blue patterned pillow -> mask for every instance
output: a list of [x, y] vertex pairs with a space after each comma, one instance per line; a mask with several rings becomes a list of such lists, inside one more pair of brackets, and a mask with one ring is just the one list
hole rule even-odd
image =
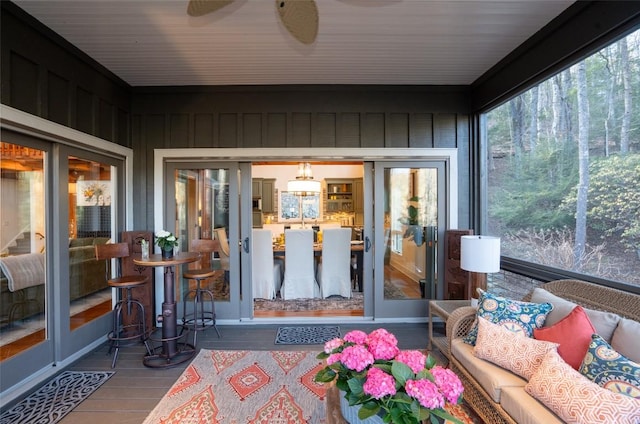
[[[532, 338], [534, 328], [540, 328], [543, 326], [547, 316], [553, 307], [551, 303], [533, 303], [513, 300], [491, 294], [483, 291], [479, 299], [477, 316], [485, 319], [490, 322], [500, 325], [515, 333], [519, 333]], [[464, 337], [463, 341], [475, 347], [477, 335], [477, 322], [471, 330], [468, 335]]]
[[614, 392], [629, 396], [633, 398], [640, 399], [640, 365], [630, 360], [613, 349], [601, 336], [594, 334], [586, 354], [579, 369], [582, 374], [600, 386]]

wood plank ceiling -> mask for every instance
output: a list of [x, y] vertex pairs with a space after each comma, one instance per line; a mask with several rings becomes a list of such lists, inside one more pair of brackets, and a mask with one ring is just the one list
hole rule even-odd
[[316, 0], [319, 16], [319, 33], [314, 43], [307, 45], [296, 41], [280, 23], [275, 0], [236, 0], [218, 11], [199, 17], [187, 16], [187, 0], [13, 0], [16, 4], [133, 86], [228, 85], [334, 84], [468, 85], [574, 2], [563, 0]]

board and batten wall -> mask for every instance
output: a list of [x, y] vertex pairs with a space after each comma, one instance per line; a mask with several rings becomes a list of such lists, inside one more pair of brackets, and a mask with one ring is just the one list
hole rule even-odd
[[132, 112], [132, 146], [136, 159], [134, 198], [147, 200], [136, 208], [134, 220], [138, 226], [153, 224], [153, 151], [157, 148], [307, 148], [459, 148], [459, 223], [464, 226], [468, 222], [469, 176], [469, 90], [463, 87], [387, 86], [280, 86], [255, 87], [161, 87], [134, 88]]

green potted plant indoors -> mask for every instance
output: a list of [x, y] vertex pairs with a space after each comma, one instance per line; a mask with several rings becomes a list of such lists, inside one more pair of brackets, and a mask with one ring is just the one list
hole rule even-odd
[[409, 198], [409, 204], [407, 210], [407, 215], [399, 219], [401, 223], [407, 226], [403, 237], [414, 241], [417, 246], [421, 246], [424, 240], [424, 232], [423, 228], [419, 223], [418, 217], [419, 211], [419, 197], [415, 196]]

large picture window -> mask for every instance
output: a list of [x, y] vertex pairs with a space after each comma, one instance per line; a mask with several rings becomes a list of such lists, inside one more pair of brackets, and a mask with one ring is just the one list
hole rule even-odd
[[636, 31], [487, 113], [486, 120], [488, 153], [488, 232], [502, 237], [502, 255], [572, 272], [640, 286], [640, 150], [640, 31]]

